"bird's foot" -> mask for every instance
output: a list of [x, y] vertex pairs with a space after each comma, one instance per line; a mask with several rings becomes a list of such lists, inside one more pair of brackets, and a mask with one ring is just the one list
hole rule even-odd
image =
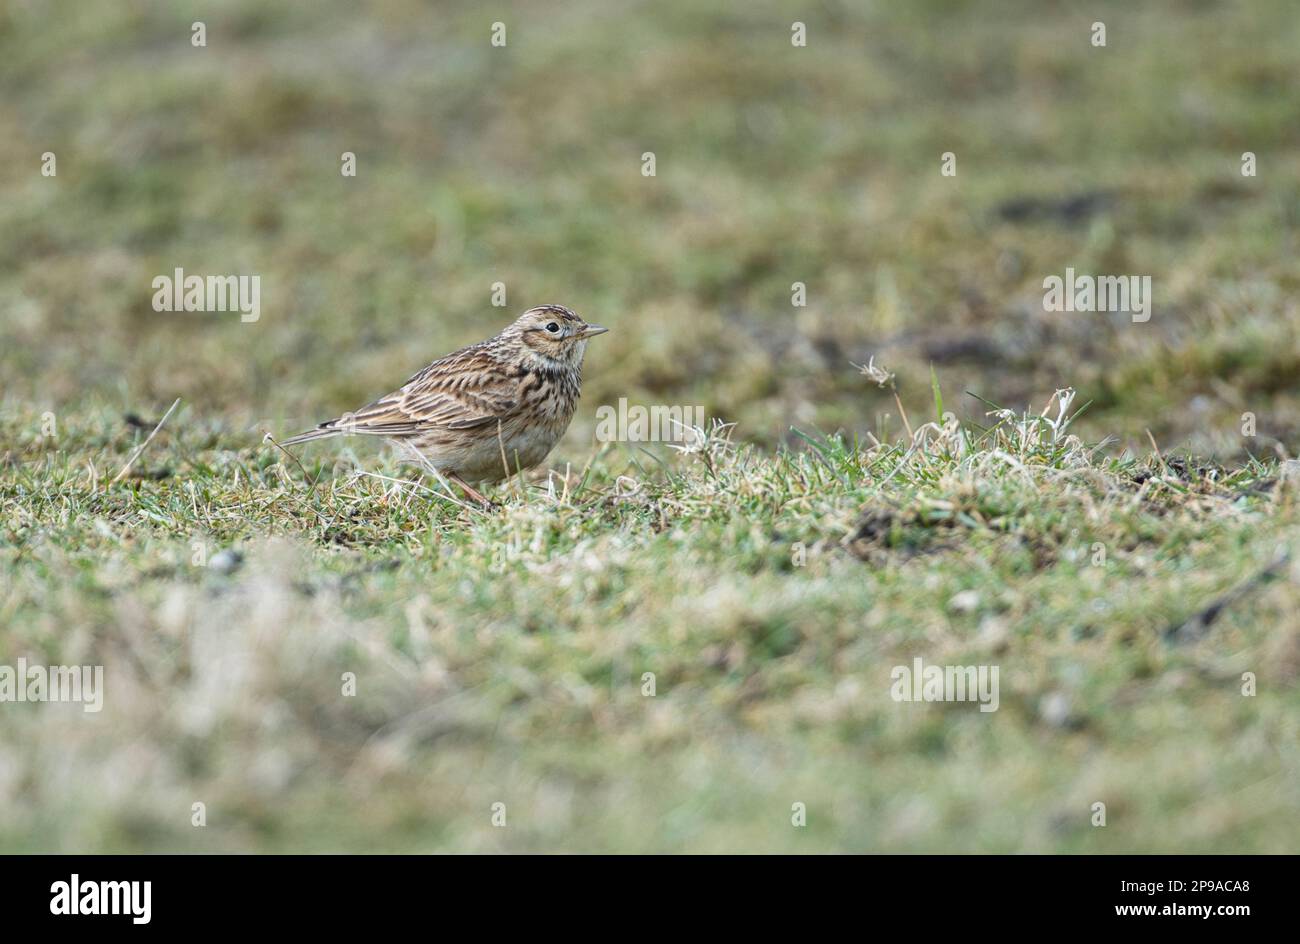
[[485, 496], [470, 485], [458, 475], [451, 473], [446, 476], [458, 485], [470, 499], [477, 503], [485, 511], [492, 511], [499, 510], [501, 506]]

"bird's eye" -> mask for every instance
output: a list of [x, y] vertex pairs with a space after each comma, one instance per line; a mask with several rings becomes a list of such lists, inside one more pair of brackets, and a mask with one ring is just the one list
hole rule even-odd
[[559, 331], [559, 327], [557, 323], [551, 321], [546, 327], [547, 332], [555, 333]]

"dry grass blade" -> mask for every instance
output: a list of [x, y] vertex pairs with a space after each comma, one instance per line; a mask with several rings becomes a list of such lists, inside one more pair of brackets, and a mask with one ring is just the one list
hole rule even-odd
[[109, 484], [114, 485], [126, 475], [147, 446], [150, 444], [166, 421], [181, 402], [181, 398], [178, 397], [164, 415], [147, 438], [132, 454], [124, 466]]

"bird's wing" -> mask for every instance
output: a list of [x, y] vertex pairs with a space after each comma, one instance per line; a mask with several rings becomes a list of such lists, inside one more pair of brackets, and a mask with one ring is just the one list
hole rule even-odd
[[466, 430], [493, 424], [511, 415], [519, 406], [519, 376], [481, 348], [471, 347], [438, 360], [416, 374], [398, 390], [332, 422], [330, 426], [344, 431], [385, 436], [400, 437], [435, 429]]

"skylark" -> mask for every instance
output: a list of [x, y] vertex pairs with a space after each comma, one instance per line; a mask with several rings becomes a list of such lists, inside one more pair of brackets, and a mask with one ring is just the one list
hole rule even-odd
[[471, 499], [489, 506], [491, 502], [469, 483], [495, 482], [542, 462], [571, 423], [580, 393], [581, 371], [587, 339], [609, 329], [589, 324], [567, 307], [546, 305], [528, 310], [496, 336], [442, 357], [415, 374], [400, 388], [366, 406], [282, 442], [284, 446], [350, 433], [378, 436], [414, 449], [423, 460], [461, 487]]

